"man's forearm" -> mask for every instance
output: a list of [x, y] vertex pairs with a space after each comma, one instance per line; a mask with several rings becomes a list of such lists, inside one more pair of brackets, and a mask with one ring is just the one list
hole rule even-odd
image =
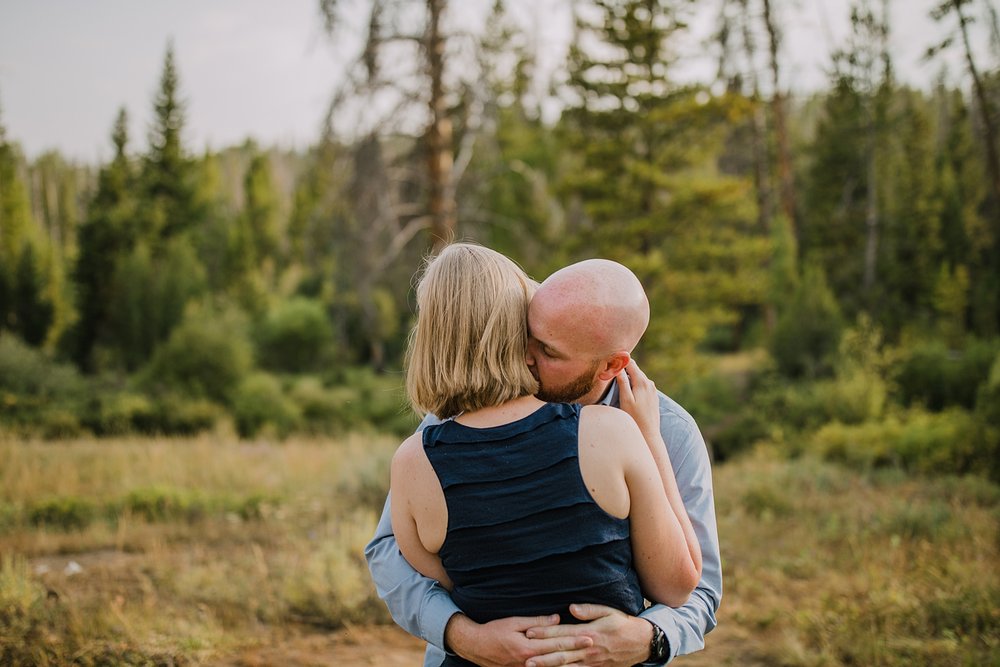
[[447, 591], [434, 581], [423, 576], [414, 570], [400, 553], [391, 527], [390, 512], [391, 498], [387, 498], [386, 504], [374, 536], [365, 549], [366, 560], [380, 598], [384, 600], [394, 621], [408, 632], [443, 650], [445, 643], [445, 628], [452, 615], [459, 612], [458, 608], [452, 601]]

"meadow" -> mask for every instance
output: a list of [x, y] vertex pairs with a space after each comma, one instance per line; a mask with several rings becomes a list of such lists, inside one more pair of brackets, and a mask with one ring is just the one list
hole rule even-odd
[[[224, 432], [185, 439], [146, 438], [56, 441], [0, 440], [0, 665], [55, 665], [324, 664], [291, 660], [280, 648], [303, 637], [326, 637], [343, 628], [362, 629], [391, 623], [369, 580], [361, 550], [374, 528], [386, 492], [388, 460], [398, 440], [391, 436], [353, 435], [336, 440], [292, 438], [282, 442], [246, 442]], [[715, 466], [715, 485], [726, 587], [717, 630], [708, 636], [708, 649], [677, 664], [822, 666], [827, 665], [1000, 665], [1000, 487], [978, 476], [914, 476], [889, 468], [865, 472], [805, 456], [792, 460], [760, 448], [755, 453]], [[255, 649], [272, 651], [260, 662], [232, 658]], [[325, 664], [363, 664], [333, 653]]]

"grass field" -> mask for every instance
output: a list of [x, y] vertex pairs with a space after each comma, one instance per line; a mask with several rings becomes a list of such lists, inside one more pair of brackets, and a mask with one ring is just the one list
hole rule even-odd
[[[337, 442], [293, 439], [282, 443], [241, 443], [225, 435], [185, 440], [132, 440], [37, 442], [0, 439], [0, 665], [63, 665], [300, 664], [282, 654], [282, 645], [302, 647], [303, 636], [322, 638], [343, 627], [358, 629], [390, 622], [382, 604], [374, 595], [361, 552], [374, 527], [387, 485], [387, 463], [396, 444], [394, 438], [352, 437]], [[707, 650], [678, 662], [693, 665], [1000, 665], [1000, 488], [976, 477], [910, 478], [891, 470], [862, 474], [811, 460], [786, 461], [762, 454], [716, 468], [715, 480], [726, 589], [717, 630], [708, 636]], [[256, 647], [269, 651], [260, 661], [225, 662]], [[325, 664], [366, 664], [334, 653]]]

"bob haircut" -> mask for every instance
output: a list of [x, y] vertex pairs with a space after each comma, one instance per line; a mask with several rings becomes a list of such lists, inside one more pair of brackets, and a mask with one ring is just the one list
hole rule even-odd
[[438, 256], [430, 259], [417, 287], [417, 322], [410, 336], [407, 354], [406, 390], [411, 404], [415, 410], [445, 419], [535, 393], [538, 387], [526, 364], [528, 305], [536, 285], [512, 260], [497, 252], [475, 244], [457, 243], [445, 247]]

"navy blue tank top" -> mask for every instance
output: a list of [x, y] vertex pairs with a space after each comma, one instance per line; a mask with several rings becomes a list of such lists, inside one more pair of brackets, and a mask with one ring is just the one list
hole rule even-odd
[[[570, 603], [594, 603], [609, 606], [635, 616], [645, 607], [633, 563], [628, 519], [619, 519], [607, 513], [594, 500], [583, 481], [578, 456], [579, 405], [549, 403], [521, 420], [493, 428], [471, 428], [450, 420], [423, 430], [423, 446], [442, 486], [448, 511], [447, 534], [438, 555], [453, 584], [452, 599], [467, 616], [480, 623], [510, 616], [561, 614], [562, 622], [576, 622], [567, 609]], [[471, 664], [451, 655], [444, 665]]]

